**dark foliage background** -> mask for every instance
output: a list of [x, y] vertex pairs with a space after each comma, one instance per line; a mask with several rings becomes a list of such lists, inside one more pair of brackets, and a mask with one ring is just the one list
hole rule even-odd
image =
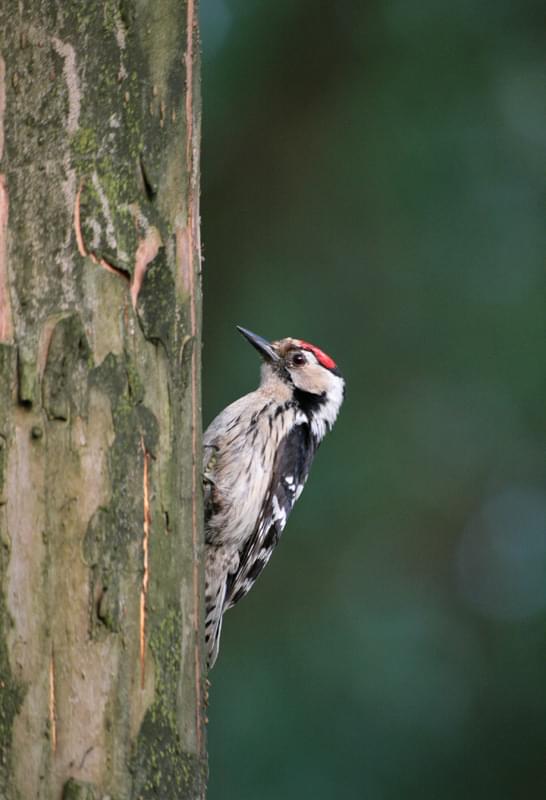
[[226, 617], [220, 659], [213, 673], [210, 715], [210, 800], [465, 798], [543, 798], [546, 791], [546, 505], [543, 425], [545, 404], [544, 221], [543, 7], [533, 0], [487, 2], [406, 0], [356, 2], [201, 0], [204, 66], [203, 212], [205, 313], [205, 421], [258, 382], [257, 356], [233, 329], [237, 322], [271, 339], [291, 335], [313, 341], [335, 357], [349, 382], [346, 403], [334, 433], [323, 444], [307, 487], [272, 561], [248, 599]]

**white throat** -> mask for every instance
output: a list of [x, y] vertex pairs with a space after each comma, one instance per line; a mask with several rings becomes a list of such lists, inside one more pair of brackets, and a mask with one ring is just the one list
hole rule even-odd
[[315, 437], [320, 441], [333, 426], [338, 414], [343, 401], [344, 393], [344, 382], [342, 378], [337, 376], [332, 375], [331, 383], [326, 396], [327, 398], [324, 404], [315, 412], [311, 413], [311, 428]]

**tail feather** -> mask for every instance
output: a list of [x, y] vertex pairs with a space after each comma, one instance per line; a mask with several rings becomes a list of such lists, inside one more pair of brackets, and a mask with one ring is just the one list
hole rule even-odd
[[239, 560], [238, 553], [228, 552], [225, 548], [208, 545], [206, 549], [205, 607], [205, 639], [207, 654], [207, 662], [209, 670], [213, 667], [218, 655], [219, 648], [223, 614], [226, 609], [226, 592], [228, 575], [237, 569]]
[[219, 652], [220, 639], [223, 615], [221, 613], [215, 617], [213, 623], [206, 632], [207, 666], [209, 670], [214, 666]]

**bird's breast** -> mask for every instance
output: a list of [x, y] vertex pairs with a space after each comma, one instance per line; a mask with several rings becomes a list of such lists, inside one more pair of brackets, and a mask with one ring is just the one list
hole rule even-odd
[[297, 421], [298, 409], [284, 408], [278, 412], [273, 403], [269, 403], [232, 427], [227, 423], [225, 431], [218, 439], [218, 448], [213, 473], [213, 514], [207, 522], [206, 538], [209, 543], [220, 542], [224, 545], [233, 545], [238, 548], [242, 547], [255, 530], [271, 482], [275, 457], [280, 443]]

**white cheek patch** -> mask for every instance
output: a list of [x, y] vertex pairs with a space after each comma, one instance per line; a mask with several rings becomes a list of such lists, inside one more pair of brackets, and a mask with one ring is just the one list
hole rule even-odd
[[327, 400], [321, 408], [319, 413], [313, 415], [311, 421], [311, 426], [314, 434], [317, 438], [320, 441], [333, 426], [338, 414], [343, 401], [344, 393], [344, 382], [342, 378], [328, 372]]

